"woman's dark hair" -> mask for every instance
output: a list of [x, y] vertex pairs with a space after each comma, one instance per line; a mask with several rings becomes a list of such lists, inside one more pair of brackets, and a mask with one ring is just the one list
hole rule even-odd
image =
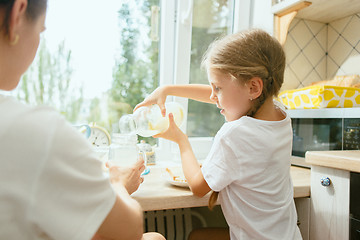
[[[47, 0], [28, 0], [28, 3], [26, 13], [29, 20], [34, 20], [39, 16], [46, 10], [47, 4]], [[9, 30], [9, 24], [11, 11], [14, 4], [15, 0], [0, 0], [0, 9], [4, 9], [5, 13], [3, 19], [0, 19], [0, 24], [2, 21], [2, 25], [0, 27], [0, 31], [4, 30], [5, 34], [8, 34]]]

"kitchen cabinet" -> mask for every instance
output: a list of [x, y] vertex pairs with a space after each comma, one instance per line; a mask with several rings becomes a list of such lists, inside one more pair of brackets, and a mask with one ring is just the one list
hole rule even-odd
[[[279, 3], [274, 3], [272, 7], [272, 13], [280, 15], [289, 12], [294, 11], [298, 11], [297, 17], [325, 23], [333, 21], [343, 17], [351, 15], [359, 12], [360, 6], [360, 2], [357, 0], [283, 0], [281, 1], [276, 1]], [[307, 7], [298, 9], [300, 5], [306, 5]]]
[[[335, 240], [342, 239], [349, 239], [349, 187], [350, 171], [342, 170], [332, 168], [317, 166], [312, 166], [311, 171], [311, 181], [310, 228], [310, 239], [314, 240], [321, 239]], [[327, 181], [329, 178], [329, 185], [327, 185]]]
[[333, 79], [335, 76], [360, 74], [359, 66], [360, 58], [360, 50], [358, 46], [360, 35], [358, 30], [360, 26], [359, 18], [360, 10], [360, 1], [356, 0], [284, 0], [272, 6], [271, 10], [274, 16], [274, 36], [277, 37], [284, 47], [287, 59], [284, 83], [281, 90], [288, 90], [306, 87], [315, 82]]
[[344, 240], [349, 239], [349, 230], [350, 224], [349, 220], [350, 214], [350, 196], [351, 173], [356, 172], [360, 172], [360, 150], [350, 150], [346, 151], [308, 151], [305, 158], [306, 162], [311, 164], [311, 179], [310, 234], [310, 240], [326, 239], [335, 240], [341, 239]]
[[325, 23], [331, 22], [343, 17], [355, 14], [360, 12], [360, 1], [356, 0], [312, 0], [308, 1], [302, 0], [284, 0], [282, 1], [275, 1], [276, 3], [272, 7], [272, 11], [275, 16], [275, 33], [278, 38], [282, 44], [285, 42], [288, 28], [291, 22], [295, 17]]

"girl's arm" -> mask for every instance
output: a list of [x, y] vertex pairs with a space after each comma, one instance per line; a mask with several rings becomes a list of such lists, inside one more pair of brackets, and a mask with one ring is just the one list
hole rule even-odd
[[187, 135], [182, 132], [176, 125], [172, 114], [169, 114], [169, 118], [170, 124], [169, 129], [163, 133], [153, 137], [160, 137], [176, 142], [179, 146], [182, 163], [182, 168], [186, 179], [193, 194], [197, 196], [202, 197], [208, 193], [211, 190], [204, 178], [199, 164], [196, 159], [189, 141]]
[[178, 143], [179, 146], [182, 163], [182, 167], [184, 172], [185, 177], [187, 180], [191, 190], [193, 194], [199, 197], [202, 197], [207, 194], [211, 190], [204, 178], [199, 164], [196, 159], [189, 141], [187, 136], [185, 134], [183, 138]]
[[212, 91], [210, 85], [200, 84], [189, 84], [187, 85], [168, 85], [159, 87], [155, 90], [147, 97], [140, 103], [135, 106], [134, 111], [138, 108], [144, 106], [152, 105], [153, 104], [157, 104], [160, 108], [163, 116], [165, 116], [166, 111], [165, 106], [165, 102], [168, 95], [187, 98], [198, 101], [208, 103], [215, 103], [210, 100], [211, 92]]
[[213, 103], [214, 105], [214, 102], [210, 100], [211, 90], [212, 92], [210, 85], [200, 84], [189, 84], [187, 85], [173, 85], [163, 86], [165, 87], [164, 92], [168, 95], [182, 97], [202, 102], [209, 103]]

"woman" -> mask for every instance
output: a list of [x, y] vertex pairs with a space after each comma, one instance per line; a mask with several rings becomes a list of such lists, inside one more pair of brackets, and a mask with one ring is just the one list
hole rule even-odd
[[[47, 107], [33, 107], [27, 106], [10, 97], [0, 95], [0, 165], [0, 239], [126, 239], [165, 239], [158, 233], [143, 234], [143, 218], [141, 206], [129, 196], [136, 191], [142, 181], [140, 175], [144, 168], [142, 160], [129, 169], [110, 168], [110, 180], [102, 174], [101, 163], [93, 152], [89, 143], [58, 113]], [[38, 48], [40, 35], [45, 29], [44, 24], [45, 20], [47, 0], [0, 0], [0, 90], [12, 91], [18, 84], [22, 75], [32, 62]]]

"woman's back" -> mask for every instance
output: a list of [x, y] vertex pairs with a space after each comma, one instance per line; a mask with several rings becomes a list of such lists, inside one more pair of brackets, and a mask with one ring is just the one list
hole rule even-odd
[[99, 217], [107, 214], [112, 206], [115, 198], [115, 194], [107, 178], [102, 173], [101, 163], [91, 151], [91, 147], [83, 137], [55, 111], [47, 107], [30, 107], [16, 101], [10, 97], [0, 96], [0, 112], [6, 113], [0, 119], [0, 139], [2, 139], [0, 146], [1, 157], [0, 162], [1, 166], [0, 171], [0, 239], [45, 239], [52, 238], [71, 239], [75, 236], [90, 239], [94, 233], [86, 231], [84, 222], [91, 221], [101, 225], [102, 218], [94, 220], [90, 213], [97, 213]]

